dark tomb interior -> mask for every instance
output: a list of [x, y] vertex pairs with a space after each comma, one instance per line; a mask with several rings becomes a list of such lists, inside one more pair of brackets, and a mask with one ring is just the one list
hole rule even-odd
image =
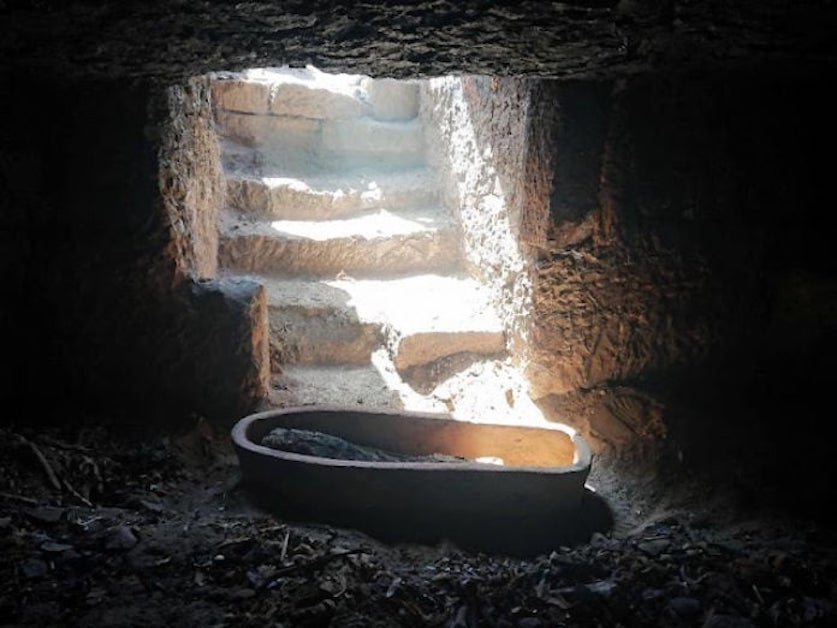
[[[837, 623], [834, 529], [835, 461], [829, 421], [837, 344], [837, 280], [830, 215], [837, 122], [837, 7], [830, 1], [575, 0], [568, 2], [285, 2], [0, 0], [0, 267], [3, 272], [0, 455], [0, 624], [11, 626], [702, 626], [829, 626]], [[483, 406], [514, 424], [527, 407], [580, 433], [594, 455], [573, 537], [524, 554], [468, 545], [468, 539], [400, 539], [395, 518], [385, 538], [318, 520], [316, 508], [301, 519], [254, 501], [229, 437], [235, 423], [255, 411], [320, 403], [412, 410], [409, 399], [437, 403], [466, 420], [484, 420]], [[339, 159], [369, 159], [394, 171], [406, 157], [372, 141], [387, 132], [402, 149], [410, 132], [441, 183], [433, 198], [453, 217], [438, 228], [415, 207], [401, 241], [351, 236], [331, 245], [336, 213], [312, 226], [286, 214], [281, 177], [297, 177], [308, 185], [290, 204], [295, 211], [315, 186], [307, 172], [268, 172], [268, 165], [314, 154], [320, 182]], [[412, 292], [411, 265], [421, 255], [421, 273], [465, 273], [487, 297], [479, 311], [497, 311], [498, 331], [435, 336], [370, 324], [360, 298], [381, 282]], [[306, 97], [251, 74], [260, 67], [372, 78], [361, 97], [325, 90], [325, 98], [365, 109], [351, 119], [321, 99], [280, 113]], [[416, 117], [402, 120], [374, 98], [374, 86], [392, 80], [415, 85]], [[383, 201], [390, 189], [376, 183], [355, 194], [364, 212], [403, 216]], [[501, 535], [523, 540], [531, 532], [513, 500], [495, 506], [507, 517]], [[355, 388], [345, 374], [376, 363], [379, 355], [392, 367]], [[443, 319], [456, 299], [441, 294], [423, 302]], [[336, 212], [355, 197], [333, 194], [328, 211]], [[399, 304], [400, 296], [384, 297], [382, 309]], [[401, 195], [417, 204], [422, 188]]]

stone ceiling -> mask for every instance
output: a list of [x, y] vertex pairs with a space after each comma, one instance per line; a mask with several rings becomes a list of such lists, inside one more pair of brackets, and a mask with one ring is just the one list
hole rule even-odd
[[463, 72], [567, 78], [605, 78], [674, 67], [713, 71], [729, 68], [775, 67], [791, 69], [807, 66], [834, 68], [837, 57], [837, 8], [834, 0], [620, 0], [594, 0], [497, 2], [449, 0], [394, 2], [297, 0], [236, 2], [215, 0], [0, 0], [0, 67], [7, 71], [42, 71], [52, 78], [85, 76], [98, 78], [153, 77], [168, 81], [213, 70], [228, 70], [286, 64], [297, 66], [311, 63], [322, 69], [401, 77]]

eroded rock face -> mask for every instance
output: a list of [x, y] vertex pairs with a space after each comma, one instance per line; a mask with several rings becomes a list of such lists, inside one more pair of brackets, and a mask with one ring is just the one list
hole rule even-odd
[[[804, 79], [733, 76], [715, 80], [688, 75], [640, 79], [610, 84], [545, 84], [558, 115], [550, 156], [553, 172], [549, 214], [533, 277], [532, 356], [528, 375], [537, 396], [587, 389], [610, 382], [633, 381], [719, 362], [738, 365], [743, 376], [776, 345], [772, 310], [781, 298], [781, 276], [771, 271], [795, 256], [794, 266], [834, 267], [823, 255], [823, 238], [811, 234], [798, 238], [818, 213], [813, 198], [821, 169], [816, 160], [786, 161], [781, 155], [819, 154], [836, 130], [823, 114], [827, 104], [812, 98], [813, 84]], [[801, 213], [789, 223], [786, 208], [793, 206]], [[782, 100], [771, 99], [776, 92], [786, 94]], [[796, 124], [806, 114], [811, 122]]]
[[522, 225], [524, 213], [532, 217], [537, 211], [528, 204], [548, 195], [548, 186], [539, 186], [538, 169], [543, 163], [528, 169], [531, 82], [521, 79], [474, 76], [465, 78], [446, 77], [431, 80], [423, 86], [422, 114], [425, 124], [430, 159], [439, 172], [443, 183], [443, 199], [455, 214], [462, 228], [463, 254], [470, 272], [490, 288], [495, 307], [501, 315], [512, 352], [519, 358], [526, 355], [527, 327], [531, 290], [528, 266], [532, 258], [525, 244], [528, 225]]
[[[567, 84], [470, 76], [463, 80], [433, 79], [426, 88], [424, 114], [432, 131], [428, 140], [444, 178], [446, 201], [457, 213], [463, 227], [465, 255], [474, 273], [492, 288], [516, 357], [526, 366], [534, 397], [565, 393], [602, 384], [629, 380], [678, 364], [695, 362], [706, 356], [720, 336], [714, 322], [720, 305], [711, 293], [712, 270], [699, 251], [705, 243], [695, 242], [688, 256], [679, 243], [663, 243], [653, 235], [647, 239], [629, 236], [636, 227], [633, 199], [621, 191], [649, 157], [642, 151], [654, 129], [625, 127], [625, 115], [634, 115], [649, 103], [630, 100], [649, 85], [638, 86], [625, 96], [610, 83]], [[679, 230], [681, 217], [672, 211], [660, 218]], [[668, 133], [694, 133], [672, 121]]]
[[185, 264], [182, 272], [205, 278], [215, 277], [217, 269], [218, 232], [217, 227], [218, 213], [224, 202], [224, 182], [221, 175], [221, 156], [216, 134], [213, 128], [212, 112], [208, 96], [208, 81], [204, 78], [196, 78], [167, 90], [169, 116], [163, 128], [160, 161], [160, 192], [171, 220], [178, 251], [177, 255]]
[[186, 398], [191, 400], [204, 399], [200, 403], [205, 414], [218, 421], [228, 423], [252, 408], [254, 401], [261, 400], [267, 395], [270, 373], [267, 304], [267, 297], [264, 286], [248, 278], [223, 278], [192, 283], [189, 287], [188, 324], [184, 326], [182, 345], [189, 353], [184, 357], [190, 364], [189, 371], [178, 373]]
[[709, 270], [701, 265], [685, 265], [673, 254], [643, 257], [634, 250], [634, 257], [616, 245], [600, 249], [579, 245], [538, 264], [534, 301], [532, 359], [528, 372], [536, 396], [565, 393], [581, 388], [589, 388], [610, 381], [627, 381], [681, 364], [695, 362], [705, 358], [719, 338], [713, 334], [718, 307], [711, 292]]
[[623, 386], [610, 386], [587, 390], [578, 390], [562, 395], [552, 395], [544, 398], [538, 403], [548, 416], [566, 416], [577, 430], [581, 431], [596, 452], [617, 451], [629, 446], [633, 448], [646, 443], [654, 444], [667, 433], [667, 415], [671, 413], [663, 401], [640, 390]]
[[[27, 179], [4, 167], [3, 178], [15, 181], [9, 201], [28, 216], [17, 232], [16, 256], [28, 280], [15, 290], [17, 332], [32, 340], [24, 352], [10, 354], [20, 376], [20, 386], [3, 388], [3, 394], [42, 399], [66, 407], [74, 404], [151, 417], [170, 412], [195, 412], [230, 422], [266, 395], [267, 333], [266, 301], [255, 283], [246, 289], [223, 282], [200, 284], [198, 278], [214, 275], [217, 234], [213, 210], [218, 202], [217, 145], [208, 133], [209, 93], [201, 79], [169, 91], [143, 83], [84, 82], [68, 88], [20, 78], [4, 83], [20, 100], [8, 102], [1, 135], [16, 139], [18, 162], [32, 175]], [[62, 116], [49, 114], [55, 101], [62, 102]], [[1, 155], [10, 155], [4, 143]]]
[[57, 76], [160, 77], [175, 81], [211, 71], [312, 63], [321, 69], [401, 78], [461, 73], [589, 78], [630, 74], [673, 66], [713, 67], [765, 62], [778, 63], [834, 55], [833, 34], [837, 21], [829, 1], [789, 3], [784, 0], [725, 2], [578, 0], [556, 4], [533, 1], [502, 3], [484, 1], [390, 2], [308, 1], [221, 3], [204, 0], [169, 2], [159, 0], [132, 7], [96, 0], [83, 2], [45, 1], [4, 3], [0, 8], [5, 35], [0, 45], [0, 57], [14, 68], [54, 68]]

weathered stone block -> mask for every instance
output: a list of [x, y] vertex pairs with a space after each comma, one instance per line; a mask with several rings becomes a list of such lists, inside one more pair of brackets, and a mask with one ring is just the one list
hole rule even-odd
[[287, 83], [272, 85], [272, 92], [269, 110], [272, 115], [297, 117], [320, 120], [330, 120], [359, 117], [368, 114], [370, 109], [368, 105], [351, 94], [323, 89], [312, 88], [303, 84]]
[[459, 353], [472, 353], [486, 355], [500, 354], [506, 349], [504, 336], [502, 330], [498, 328], [490, 330], [427, 331], [407, 334], [399, 337], [390, 347], [393, 357], [393, 364], [400, 370], [408, 369], [415, 366], [422, 365]]
[[253, 114], [264, 114], [269, 113], [270, 86], [267, 82], [248, 81], [240, 77], [233, 79], [212, 79], [211, 84], [211, 89], [213, 104], [217, 109]]
[[370, 79], [366, 86], [373, 117], [379, 120], [396, 121], [402, 121], [414, 118], [418, 115], [419, 107], [419, 82], [385, 79]]
[[[399, 229], [377, 234], [374, 220], [361, 220], [356, 230], [352, 224], [341, 226], [342, 232], [320, 233], [314, 235], [290, 231], [290, 225], [281, 225], [226, 218], [222, 220], [219, 254], [219, 263], [224, 267], [251, 272], [279, 271], [285, 273], [330, 276], [343, 272], [359, 276], [400, 274], [406, 272], [425, 272], [455, 268], [460, 261], [457, 248], [458, 232], [452, 223], [438, 220], [420, 229]], [[416, 214], [407, 224], [417, 224], [417, 219], [434, 220], [426, 214]]]
[[262, 284], [247, 278], [224, 278], [197, 282], [189, 285], [188, 297], [190, 314], [179, 358], [184, 371], [180, 374], [189, 393], [207, 416], [221, 420], [234, 420], [236, 413], [246, 412], [267, 396], [270, 376], [269, 351], [269, 335], [266, 292]]
[[220, 135], [246, 145], [287, 150], [313, 150], [317, 143], [321, 123], [316, 120], [283, 116], [257, 115], [225, 111], [216, 111], [216, 121]]
[[257, 178], [231, 175], [227, 176], [227, 205], [242, 212], [282, 219], [316, 220], [345, 216], [372, 209], [399, 207], [406, 209], [425, 208], [438, 205], [438, 190], [429, 170], [418, 169], [399, 173], [371, 173], [360, 176], [308, 177], [304, 180], [290, 177]]
[[307, 308], [271, 306], [269, 312], [271, 330], [271, 353], [273, 370], [280, 371], [283, 364], [370, 364], [372, 352], [381, 345], [381, 325], [361, 321], [347, 309], [328, 309], [312, 310]]
[[323, 159], [340, 159], [343, 163], [352, 159], [363, 161], [378, 159], [390, 164], [397, 163], [402, 166], [424, 164], [424, 142], [421, 124], [417, 121], [401, 122], [383, 122], [366, 117], [357, 119], [330, 121], [323, 124], [320, 154]]

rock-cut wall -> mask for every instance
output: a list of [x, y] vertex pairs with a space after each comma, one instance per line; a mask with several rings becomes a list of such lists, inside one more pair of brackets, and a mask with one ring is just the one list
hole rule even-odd
[[[829, 196], [828, 155], [837, 137], [833, 97], [822, 92], [817, 76], [779, 74], [733, 74], [714, 77], [701, 74], [638, 77], [615, 82], [543, 83], [543, 96], [556, 113], [550, 157], [552, 178], [547, 227], [532, 277], [531, 358], [527, 375], [534, 394], [602, 439], [614, 442], [659, 429], [660, 412], [668, 432], [708, 430], [707, 417], [720, 424], [775, 429], [792, 414], [798, 424], [809, 424], [816, 414], [811, 410], [833, 368], [837, 334], [835, 264], [825, 223]], [[693, 418], [702, 412], [704, 424]]]
[[612, 83], [548, 83], [545, 94], [557, 111], [552, 158], [553, 176], [548, 229], [533, 281], [533, 381], [540, 394], [554, 394], [701, 368], [714, 368], [722, 363], [753, 372], [747, 364], [786, 344], [777, 333], [779, 311], [784, 311], [788, 271], [815, 282], [831, 265], [823, 231], [808, 231], [821, 218], [822, 162], [817, 159], [834, 139], [835, 127], [826, 113], [828, 99], [814, 97], [815, 83], [802, 77], [690, 77], [644, 77]]
[[[15, 386], [2, 386], [3, 398], [38, 399], [42, 408], [79, 406], [117, 416], [128, 413], [149, 419], [192, 411], [228, 423], [258, 403], [266, 393], [268, 384], [266, 299], [263, 288], [253, 281], [211, 279], [215, 269], [214, 214], [220, 195], [217, 167], [218, 148], [210, 138], [208, 89], [198, 80], [171, 89], [146, 82], [87, 82], [68, 85], [46, 83], [18, 75], [2, 86], [17, 97], [6, 103], [1, 132], [10, 138], [11, 150], [3, 149], [2, 181], [10, 190], [8, 220], [18, 220], [15, 246], [3, 248], [20, 266], [17, 272], [3, 266], [15, 299], [3, 303], [3, 331], [11, 348], [5, 361], [15, 373]], [[50, 107], [58, 101], [63, 106], [60, 117]], [[44, 420], [60, 416], [45, 410]]]
[[548, 173], [545, 160], [534, 160], [528, 140], [530, 117], [530, 96], [533, 80], [479, 76], [449, 76], [430, 79], [422, 83], [421, 110], [427, 135], [426, 144], [430, 160], [441, 176], [445, 203], [453, 210], [461, 226], [464, 258], [469, 271], [491, 289], [494, 303], [504, 323], [509, 349], [517, 360], [526, 360], [529, 338], [531, 290], [531, 260], [526, 243], [541, 226], [537, 224], [536, 212], [526, 209], [531, 204], [540, 204], [541, 215], [546, 216], [543, 201], [548, 193]]
[[[716, 77], [694, 74], [653, 75], [615, 81], [558, 81], [479, 77], [431, 78], [423, 93], [423, 114], [431, 131], [427, 142], [443, 175], [447, 201], [460, 217], [469, 268], [491, 286], [504, 319], [514, 354], [524, 364], [532, 395], [557, 409], [590, 391], [620, 391], [622, 401], [601, 397], [624, 410], [647, 392], [665, 390], [687, 397], [708, 390], [721, 404], [752, 389], [783, 391], [785, 382], [821, 378], [833, 362], [835, 286], [828, 231], [823, 222], [828, 177], [824, 159], [837, 136], [832, 116], [833, 99], [818, 91], [816, 77], [778, 73], [769, 75], [730, 74]], [[591, 398], [583, 401], [604, 440], [658, 430], [658, 401], [638, 412], [601, 412]]]
[[219, 210], [224, 201], [225, 183], [222, 176], [221, 153], [214, 127], [209, 90], [209, 79], [198, 77], [166, 89], [165, 109], [160, 112], [162, 123], [159, 154], [159, 185], [165, 207], [171, 221], [178, 259], [185, 263], [184, 272], [200, 278], [213, 278], [217, 270], [218, 233], [217, 224]]

